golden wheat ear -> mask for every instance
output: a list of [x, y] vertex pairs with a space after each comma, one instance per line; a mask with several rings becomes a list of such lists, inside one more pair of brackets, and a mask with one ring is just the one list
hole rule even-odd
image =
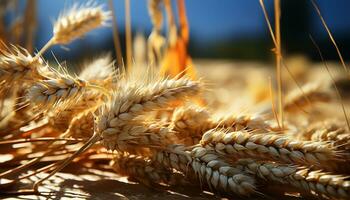
[[240, 131], [230, 132], [227, 133], [223, 131], [213, 129], [208, 131], [204, 134], [200, 143], [207, 148], [212, 148], [219, 153], [225, 156], [231, 155], [232, 156], [242, 155], [250, 157], [261, 157], [267, 160], [281, 161], [293, 164], [294, 163], [298, 163], [310, 166], [324, 167], [324, 165], [331, 161], [335, 162], [342, 159], [338, 152], [330, 145], [327, 143], [321, 142], [297, 141], [290, 137], [266, 133], [260, 133], [252, 134], [244, 130]]
[[203, 184], [208, 187], [212, 191], [216, 193], [222, 192], [234, 194], [242, 196], [247, 196], [256, 193], [256, 186], [255, 179], [241, 170], [240, 168], [237, 168], [224, 161], [221, 157], [214, 152], [199, 146], [191, 147], [186, 147], [182, 145], [171, 145], [164, 149], [156, 150], [153, 160], [161, 166], [182, 172], [187, 175], [188, 178], [197, 178], [200, 184]]
[[332, 92], [322, 85], [318, 83], [310, 83], [303, 86], [301, 92], [302, 90], [302, 94], [299, 89], [292, 91], [287, 95], [284, 106], [284, 110], [288, 112], [295, 112], [306, 109], [306, 108], [311, 107], [317, 103], [321, 103], [322, 102], [326, 103], [331, 101], [333, 97], [332, 96]]
[[104, 11], [101, 5], [100, 6], [96, 5], [90, 3], [90, 4], [80, 6], [76, 4], [70, 9], [62, 13], [54, 24], [53, 31], [53, 36], [45, 46], [40, 50], [36, 56], [36, 58], [43, 54], [47, 49], [53, 45], [60, 44], [67, 44], [78, 38], [80, 38], [90, 31], [99, 27], [107, 25], [109, 20], [111, 19], [111, 11]]
[[113, 159], [111, 166], [118, 174], [126, 176], [133, 178], [149, 187], [158, 187], [162, 184], [173, 185], [180, 185], [189, 184], [185, 179], [184, 175], [180, 173], [175, 173], [171, 170], [153, 161], [147, 157], [135, 155], [127, 153], [117, 153]]
[[87, 62], [84, 64], [82, 69], [78, 76], [83, 79], [89, 81], [94, 81], [92, 82], [99, 81], [104, 81], [105, 79], [109, 79], [113, 77], [115, 75], [114, 66], [114, 61], [112, 61], [112, 59], [111, 54], [107, 53], [109, 54], [102, 55], [96, 58], [91, 61]]
[[0, 79], [6, 83], [12, 86], [19, 81], [23, 81], [27, 82], [42, 78], [42, 74], [47, 71], [47, 66], [45, 62], [40, 58], [34, 59], [29, 52], [25, 49], [19, 46], [2, 44], [4, 47], [0, 51]]
[[243, 159], [236, 162], [240, 165], [249, 173], [253, 174], [258, 177], [264, 180], [281, 183], [282, 184], [290, 185], [310, 193], [322, 194], [332, 198], [348, 199], [350, 196], [350, 182], [346, 176], [332, 174], [327, 172], [323, 172], [320, 170], [315, 171], [310, 169], [306, 167], [301, 167], [285, 164], [279, 164], [275, 162], [262, 161], [258, 161], [250, 159]]

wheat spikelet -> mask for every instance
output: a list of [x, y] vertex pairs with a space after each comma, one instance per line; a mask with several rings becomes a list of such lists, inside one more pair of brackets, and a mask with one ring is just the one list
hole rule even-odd
[[239, 168], [236, 168], [225, 162], [216, 154], [209, 151], [202, 147], [197, 147], [192, 150], [192, 156], [194, 158], [191, 164], [192, 168], [200, 180], [206, 180], [206, 181], [210, 188], [217, 190], [226, 192], [233, 193], [244, 196], [248, 196], [254, 193], [256, 189], [255, 184], [255, 179], [247, 174]]
[[193, 145], [198, 144], [199, 140], [201, 139], [202, 135], [206, 130], [206, 128], [211, 121], [209, 112], [203, 108], [196, 106], [187, 106], [185, 107], [181, 107], [175, 110], [172, 116], [170, 127], [173, 129], [180, 142], [186, 145]]
[[55, 109], [47, 114], [49, 117], [49, 124], [59, 131], [62, 132], [66, 131], [71, 122], [74, 117], [78, 116], [82, 113], [84, 114], [88, 112], [90, 113], [95, 111], [102, 102], [103, 98], [103, 95], [99, 94], [98, 92], [92, 91], [83, 91], [81, 96], [78, 98], [70, 100], [68, 104], [67, 101], [64, 106], [59, 106]]
[[68, 44], [73, 40], [81, 37], [88, 32], [92, 30], [101, 26], [106, 25], [107, 21], [111, 19], [111, 13], [108, 11], [104, 11], [101, 6], [87, 5], [89, 6], [80, 6], [74, 5], [71, 9], [61, 15], [57, 20], [54, 25], [53, 30], [53, 34], [54, 34], [52, 39], [54, 44]]
[[350, 170], [348, 165], [350, 156], [350, 134], [346, 129], [344, 124], [336, 123], [332, 121], [327, 121], [325, 122], [317, 123], [310, 126], [303, 135], [305, 140], [309, 140], [319, 142], [326, 142], [330, 144], [333, 148], [342, 153], [342, 157], [345, 157], [342, 163], [337, 162], [333, 162], [327, 163], [327, 167], [328, 165], [330, 166], [324, 169], [329, 169], [333, 170], [337, 172], [346, 173]]
[[128, 154], [124, 154], [118, 153], [113, 159], [111, 165], [114, 170], [119, 174], [127, 176], [136, 180], [148, 186], [151, 186], [161, 184], [161, 183], [169, 185], [185, 185], [189, 183], [184, 180], [184, 176], [182, 174], [174, 172], [159, 165], [158, 165], [150, 160], [141, 156], [132, 155]]
[[213, 129], [208, 131], [204, 134], [200, 143], [204, 146], [215, 149], [216, 151], [225, 155], [241, 156], [246, 155], [255, 157], [260, 156], [276, 160], [281, 160], [292, 163], [294, 162], [313, 165], [320, 165], [320, 163], [324, 163], [330, 161], [334, 161], [339, 158], [337, 153], [330, 145], [321, 142], [299, 141], [283, 136], [272, 134], [252, 134], [246, 131], [228, 132]]
[[192, 162], [192, 158], [189, 153], [186, 149], [186, 147], [182, 145], [169, 145], [169, 146], [162, 150], [158, 150], [154, 149], [153, 158], [152, 160], [167, 168], [171, 168], [184, 173], [188, 175], [191, 172], [188, 172], [188, 165]]
[[350, 136], [344, 125], [330, 121], [326, 122], [319, 123], [309, 126], [306, 132], [304, 137], [307, 137], [304, 139], [315, 141], [321, 141], [330, 142], [334, 147], [338, 147], [340, 149], [350, 149], [350, 147], [348, 143]]
[[[118, 128], [119, 127], [109, 128], [105, 129], [100, 135], [102, 141], [100, 142], [109, 150], [117, 150], [122, 152], [129, 151], [133, 149], [155, 147], [162, 147], [170, 144], [174, 139], [173, 132], [168, 128], [163, 126], [159, 126], [158, 124], [149, 125], [143, 124], [131, 124], [133, 125], [128, 125]], [[137, 147], [133, 146], [137, 145]]]
[[92, 113], [90, 112], [85, 112], [75, 117], [71, 120], [68, 128], [65, 132], [64, 135], [67, 136], [71, 136], [74, 138], [89, 138], [93, 135], [94, 127], [94, 118]]
[[83, 67], [79, 75], [80, 78], [91, 82], [96, 81], [107, 81], [111, 79], [114, 75], [113, 62], [110, 54], [106, 54], [99, 57], [91, 61], [86, 63]]
[[288, 111], [289, 112], [294, 112], [299, 111], [316, 103], [321, 102], [327, 102], [331, 101], [332, 97], [331, 93], [323, 88], [320, 84], [308, 84], [302, 87], [302, 92], [301, 94], [299, 87], [298, 89], [293, 91], [287, 95], [286, 100], [284, 106], [284, 110]]
[[235, 115], [230, 114], [228, 115], [220, 116], [212, 119], [211, 127], [207, 130], [219, 127], [232, 129], [233, 131], [244, 130], [254, 130], [255, 132], [260, 131], [276, 131], [280, 130], [278, 128], [273, 126], [266, 120], [262, 117], [258, 115], [243, 115], [245, 114]]
[[[49, 117], [50, 124], [58, 130], [62, 132], [66, 131], [66, 130], [70, 124], [72, 119], [78, 115], [83, 112], [94, 112], [98, 107], [104, 100], [104, 95], [103, 95], [97, 91], [86, 90], [81, 92], [82, 93], [79, 98], [75, 98], [74, 101], [69, 101], [69, 104], [66, 103], [65, 106], [58, 107], [54, 112], [48, 113]], [[109, 88], [112, 86], [112, 80], [115, 75], [113, 71], [113, 63], [109, 55], [105, 55], [88, 63], [79, 74], [79, 79], [88, 81], [90, 83], [97, 85], [98, 87]]]
[[[85, 90], [81, 91], [81, 95], [77, 96], [80, 98], [74, 98], [67, 103], [66, 102], [64, 106], [60, 106], [53, 112], [48, 113], [49, 117], [50, 124], [63, 133], [67, 129], [73, 118], [83, 112], [94, 112], [104, 101], [104, 95], [97, 91]], [[88, 65], [79, 75], [79, 79], [88, 81], [91, 83], [103, 88], [110, 88], [112, 85], [112, 80], [114, 75], [111, 62], [109, 57], [101, 57]]]
[[35, 60], [26, 49], [12, 45], [10, 46], [5, 46], [5, 49], [1, 49], [0, 56], [0, 79], [10, 85], [15, 84], [15, 82], [20, 80], [23, 81], [31, 81], [37, 79], [41, 79], [43, 74], [48, 71], [48, 67], [44, 61], [40, 58]]
[[66, 74], [55, 73], [56, 76], [49, 79], [39, 81], [34, 84], [28, 89], [27, 98], [31, 103], [38, 107], [48, 109], [48, 108], [57, 107], [58, 104], [63, 105], [71, 100], [78, 99], [76, 98], [80, 97], [85, 90], [87, 85], [87, 82], [83, 80], [78, 78], [74, 78], [70, 75]]
[[273, 181], [284, 184], [288, 184], [294, 186], [303, 190], [311, 193], [312, 191], [317, 193], [326, 195], [332, 198], [350, 198], [350, 181], [346, 177], [339, 175], [333, 175], [329, 173], [323, 172], [319, 170], [317, 171], [313, 171], [307, 168], [303, 167], [298, 167], [290, 165], [286, 165], [269, 162], [261, 162], [252, 160], [243, 160], [238, 162], [238, 165], [243, 165], [246, 170], [251, 173], [259, 177], [268, 181]]
[[186, 174], [189, 179], [196, 177], [198, 178], [200, 183], [207, 185], [213, 191], [217, 192], [222, 191], [236, 194], [244, 196], [247, 196], [255, 192], [255, 180], [247, 174], [244, 174], [242, 170], [232, 167], [227, 163], [220, 159], [220, 158], [217, 154], [208, 152], [206, 149], [199, 147], [193, 149], [192, 152], [188, 151], [185, 146], [179, 145], [170, 145], [167, 149], [157, 152], [154, 156], [154, 160], [161, 165], [178, 170]]

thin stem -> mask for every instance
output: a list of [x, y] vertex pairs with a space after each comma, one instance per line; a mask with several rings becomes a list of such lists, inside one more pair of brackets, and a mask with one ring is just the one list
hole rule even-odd
[[[15, 168], [4, 172], [0, 174], [0, 177], [8, 176], [16, 173], [22, 170], [35, 164], [41, 160], [42, 158], [51, 153], [55, 150], [62, 146], [63, 145], [61, 145], [54, 148], [52, 148], [47, 151], [41, 156], [33, 159], [24, 164], [21, 165]], [[54, 142], [52, 142], [47, 146], [49, 146]]]
[[349, 72], [347, 67], [345, 63], [341, 53], [335, 40], [332, 35], [332, 34], [325, 21], [322, 15], [318, 6], [314, 0], [310, 0], [317, 13], [320, 18], [322, 23], [326, 30], [328, 35], [336, 50], [340, 60], [344, 69], [347, 74], [348, 76], [349, 74]]
[[114, 0], [109, 0], [109, 6], [112, 13], [112, 20], [113, 24], [112, 25], [113, 37], [114, 45], [116, 53], [116, 56], [118, 67], [121, 66], [122, 66], [123, 62], [122, 61], [122, 52], [120, 42], [119, 33], [118, 28], [116, 15], [114, 6], [113, 1]]
[[29, 177], [39, 173], [44, 172], [51, 169], [52, 168], [58, 164], [59, 163], [53, 163], [49, 165], [41, 168], [33, 172], [26, 175], [25, 175], [18, 177], [19, 178], [15, 180], [18, 181]]
[[52, 37], [42, 48], [35, 56], [33, 60], [37, 60], [45, 51], [53, 45], [54, 45], [55, 41], [54, 37], [53, 39]]
[[[303, 96], [307, 102], [311, 105], [311, 102], [308, 96], [306, 95], [301, 86], [291, 72], [285, 62], [284, 63], [282, 52], [280, 55], [281, 59], [281, 63], [282, 65], [287, 71], [289, 75], [292, 79], [301, 92], [302, 92]], [[271, 37], [275, 46], [277, 46], [277, 44], [275, 36], [273, 32], [273, 30], [265, 7], [264, 2], [265, 1], [261, 0], [259, 1], [264, 14], [265, 20], [267, 24], [270, 34]]]
[[72, 141], [77, 142], [84, 141], [80, 139], [68, 138], [29, 138], [27, 139], [18, 139], [10, 140], [0, 141], [0, 145], [16, 144], [23, 143], [41, 142], [54, 141]]
[[126, 44], [126, 54], [127, 68], [127, 72], [130, 72], [131, 68], [132, 60], [132, 40], [131, 25], [131, 21], [130, 4], [130, 0], [125, 0], [125, 26]]
[[33, 45], [35, 32], [37, 25], [37, 12], [36, 0], [28, 0], [27, 3], [25, 13], [25, 24], [26, 22], [25, 31], [25, 46], [28, 51], [32, 54], [33, 52]]
[[82, 147], [71, 156], [68, 158], [62, 161], [62, 163], [48, 175], [42, 179], [36, 182], [35, 183], [33, 187], [35, 191], [38, 191], [38, 188], [40, 184], [52, 176], [56, 173], [61, 170], [71, 162], [72, 162], [74, 158], [78, 156], [87, 150], [93, 145], [100, 140], [99, 134], [95, 133], [94, 134]]
[[274, 117], [275, 118], [277, 123], [280, 130], [282, 129], [280, 125], [280, 124], [277, 113], [275, 107], [275, 102], [274, 104], [275, 99], [273, 91], [271, 77], [269, 77], [269, 89], [271, 101], [271, 107]]
[[341, 104], [342, 109], [348, 128], [349, 131], [350, 129], [350, 123], [346, 112], [344, 103], [337, 86], [334, 78], [331, 73], [327, 63], [324, 59], [321, 51], [319, 47], [311, 35], [309, 35], [310, 38], [312, 42], [316, 48], [318, 52], [320, 57], [324, 64], [324, 66], [326, 69], [332, 81], [332, 83], [336, 91], [336, 93]]
[[278, 99], [279, 115], [282, 128], [284, 127], [283, 118], [283, 108], [282, 89], [282, 82], [281, 63], [281, 43], [280, 24], [280, 0], [276, 0], [274, 1], [275, 17], [275, 28], [276, 48], [276, 75], [278, 91]]

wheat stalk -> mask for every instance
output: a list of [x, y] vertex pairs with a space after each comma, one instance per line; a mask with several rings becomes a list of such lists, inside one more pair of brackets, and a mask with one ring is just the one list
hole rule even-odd
[[148, 5], [148, 9], [152, 24], [153, 24], [153, 28], [151, 34], [149, 35], [148, 42], [148, 50], [149, 54], [148, 55], [149, 62], [152, 66], [152, 64], [157, 65], [161, 60], [163, 56], [162, 48], [164, 47], [166, 43], [165, 39], [162, 35], [161, 33], [163, 20], [163, 16], [160, 8], [162, 1], [160, 0], [150, 0]]

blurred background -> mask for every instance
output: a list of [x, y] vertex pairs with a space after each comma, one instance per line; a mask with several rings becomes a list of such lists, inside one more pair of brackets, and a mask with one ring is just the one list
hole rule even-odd
[[[273, 54], [271, 50], [273, 46], [261, 8], [258, 0], [187, 0], [186, 5], [188, 18], [190, 25], [190, 43], [189, 47], [190, 55], [194, 58], [228, 59], [245, 60], [257, 60], [264, 61], [273, 59]], [[316, 49], [309, 38], [310, 34], [314, 37], [326, 58], [330, 60], [337, 60], [338, 56], [319, 18], [310, 1], [306, 0], [282, 0], [281, 29], [283, 53], [288, 56], [301, 54], [313, 60], [319, 59]], [[58, 46], [50, 49], [45, 55], [50, 57], [51, 51], [62, 60], [73, 60], [113, 50], [112, 29], [105, 27], [92, 32], [85, 37], [76, 41], [65, 47]], [[350, 44], [350, 16], [349, 12], [350, 0], [339, 0], [335, 1], [325, 0], [318, 0], [322, 14], [334, 36], [346, 60], [350, 59]], [[52, 37], [52, 25], [62, 9], [70, 7], [74, 3], [82, 3], [86, 1], [58, 0], [36, 0], [36, 26], [34, 48], [39, 49]], [[131, 14], [133, 37], [143, 35], [139, 42], [145, 42], [152, 28], [147, 8], [148, 0], [131, 0]], [[125, 40], [124, 29], [125, 23], [124, 0], [113, 0], [116, 13], [118, 27], [123, 49], [125, 48]], [[14, 18], [14, 13], [25, 9], [27, 0], [18, 0], [18, 6], [14, 6], [14, 11], [7, 14], [5, 18], [5, 24]], [[273, 0], [266, 0], [265, 3], [271, 20], [273, 20]], [[107, 8], [108, 1], [101, 0], [96, 3], [105, 3]]]

